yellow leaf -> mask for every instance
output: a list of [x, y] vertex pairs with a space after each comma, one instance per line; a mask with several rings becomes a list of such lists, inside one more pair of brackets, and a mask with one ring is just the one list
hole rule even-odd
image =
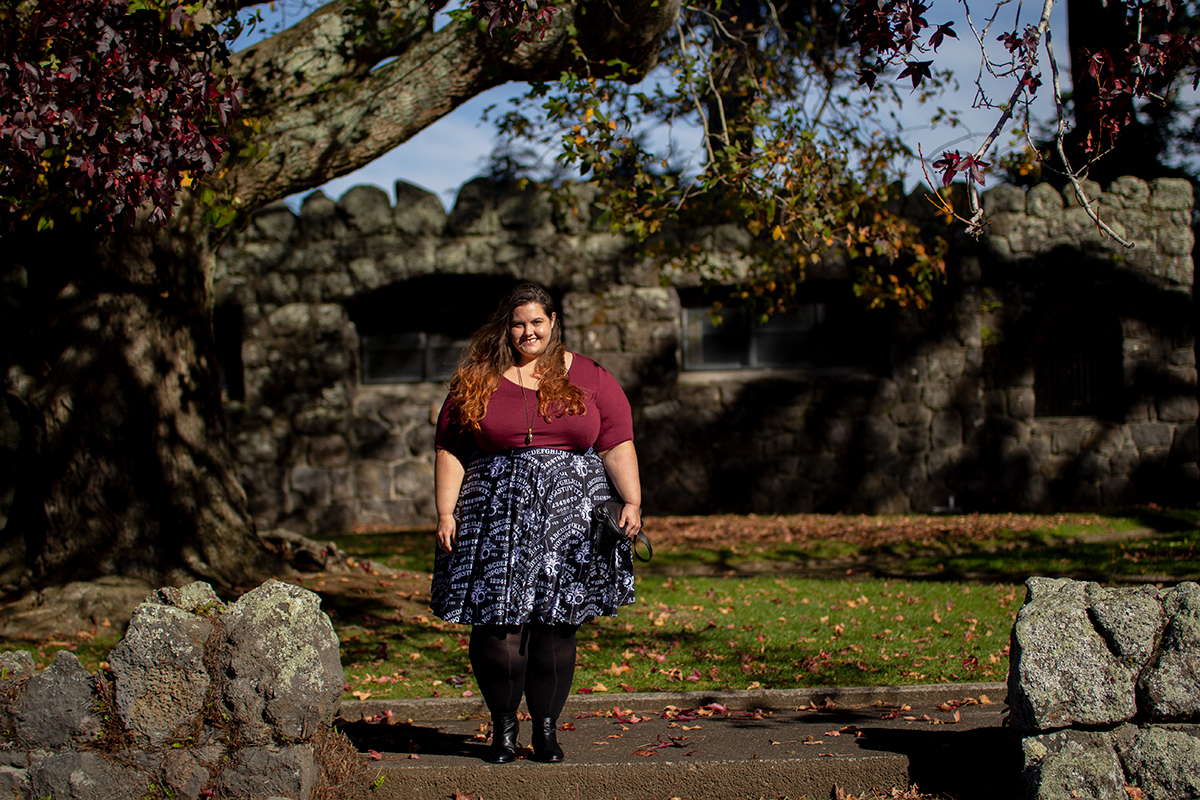
[[780, 225], [776, 224], [772, 230], [772, 238], [777, 241], [783, 239], [785, 234], [783, 230]]
[[586, 109], [584, 118], [585, 122], [592, 121], [594, 114], [594, 109], [590, 107]]

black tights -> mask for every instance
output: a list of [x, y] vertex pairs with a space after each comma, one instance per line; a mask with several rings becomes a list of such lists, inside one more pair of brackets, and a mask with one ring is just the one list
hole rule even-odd
[[473, 671], [490, 712], [494, 715], [516, 712], [524, 692], [531, 717], [557, 719], [570, 693], [576, 661], [576, 633], [578, 626], [530, 622], [520, 626], [476, 625], [471, 629], [469, 653]]

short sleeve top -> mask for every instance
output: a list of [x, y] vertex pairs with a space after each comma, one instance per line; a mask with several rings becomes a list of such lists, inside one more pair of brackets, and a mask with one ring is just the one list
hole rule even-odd
[[[493, 453], [530, 446], [579, 451], [592, 447], [600, 453], [633, 438], [631, 407], [623, 391], [611, 374], [593, 360], [575, 353], [568, 374], [570, 383], [583, 389], [587, 413], [573, 415], [560, 412], [547, 420], [537, 413], [538, 394], [503, 377], [492, 395], [476, 436], [460, 429], [453, 419], [453, 400], [448, 396], [439, 415], [435, 444], [438, 450], [448, 450], [463, 460], [476, 448]], [[525, 440], [530, 424], [533, 432], [532, 445], [526, 445]]]

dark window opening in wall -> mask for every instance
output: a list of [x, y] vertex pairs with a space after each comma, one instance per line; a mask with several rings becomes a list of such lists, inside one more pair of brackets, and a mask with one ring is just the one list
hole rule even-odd
[[510, 278], [486, 276], [430, 275], [387, 286], [354, 299], [347, 308], [359, 334], [361, 377], [362, 383], [373, 384], [443, 381], [452, 377], [471, 334], [486, 320], [502, 296], [517, 284]]
[[1118, 421], [1123, 418], [1123, 381], [1122, 340], [1119, 321], [1113, 316], [1103, 319], [1092, 309], [1060, 308], [1050, 312], [1035, 341], [1034, 368], [1035, 416], [1091, 416]]
[[213, 314], [213, 331], [218, 372], [222, 392], [227, 399], [240, 401], [245, 399], [245, 391], [242, 354], [243, 334], [243, 312], [240, 306], [229, 305], [215, 308]]
[[821, 284], [807, 287], [797, 306], [789, 311], [775, 313], [762, 320], [754, 309], [734, 304], [726, 305], [717, 320], [712, 314], [713, 302], [724, 298], [700, 292], [680, 291], [683, 308], [683, 367], [688, 371], [785, 368], [852, 367], [882, 368], [887, 362], [888, 341], [881, 326], [885, 315], [867, 310], [853, 298], [848, 286], [837, 284]]

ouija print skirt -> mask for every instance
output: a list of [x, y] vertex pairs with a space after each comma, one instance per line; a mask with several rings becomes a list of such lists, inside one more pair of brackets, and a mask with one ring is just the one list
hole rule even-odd
[[620, 606], [634, 603], [631, 544], [623, 542], [606, 554], [593, 547], [593, 507], [614, 495], [600, 458], [591, 449], [583, 453], [536, 447], [498, 453], [479, 453], [468, 462], [456, 509], [457, 539], [453, 553], [437, 552], [431, 588], [431, 611], [452, 623], [516, 625], [531, 621], [580, 625], [600, 615], [615, 615]]

